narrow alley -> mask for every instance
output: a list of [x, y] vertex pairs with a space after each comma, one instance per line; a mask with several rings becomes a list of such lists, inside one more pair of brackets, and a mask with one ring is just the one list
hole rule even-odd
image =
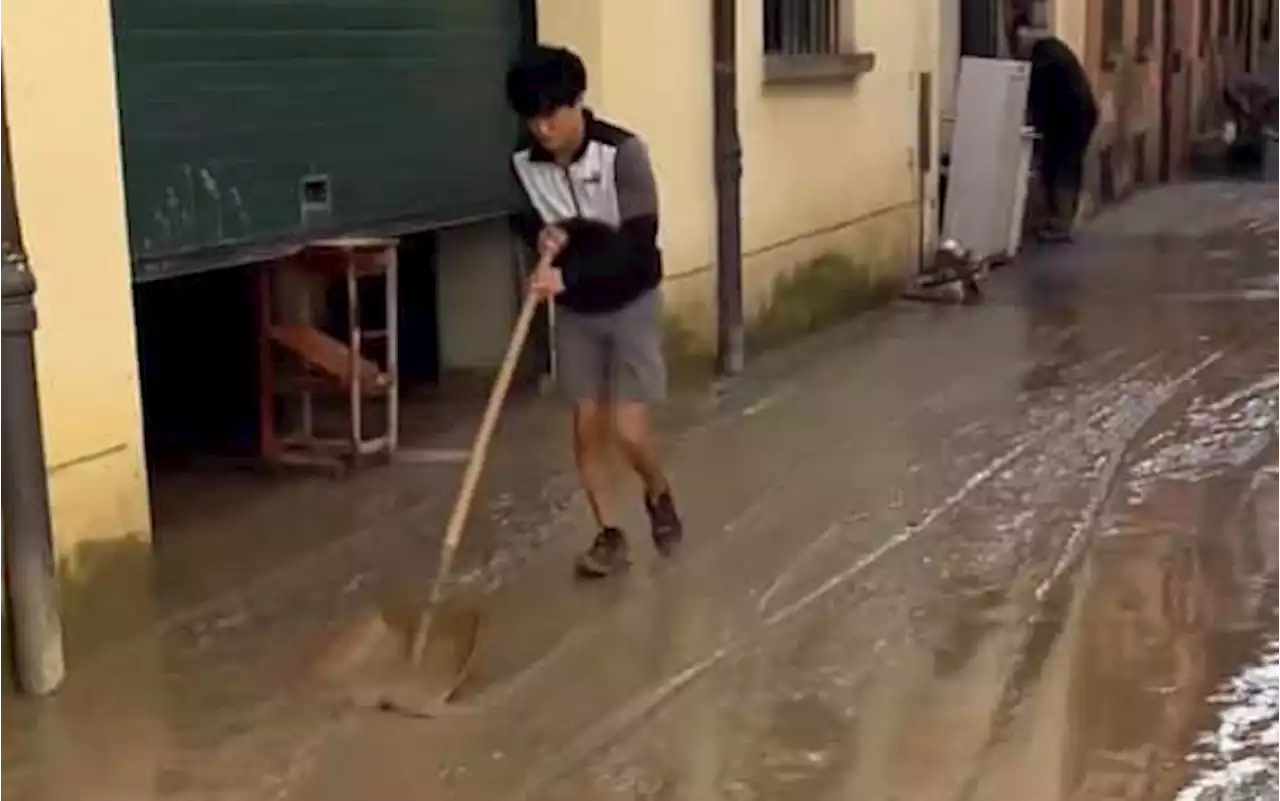
[[[1073, 245], [1039, 249], [990, 277], [981, 306], [894, 305], [756, 360], [742, 378], [713, 391], [688, 389], [671, 410], [671, 463], [690, 536], [677, 560], [661, 564], [643, 546], [630, 573], [586, 586], [570, 580], [569, 556], [591, 536], [570, 469], [563, 420], [541, 400], [526, 403], [505, 421], [458, 590], [482, 595], [489, 622], [478, 663], [453, 716], [420, 722], [349, 708], [319, 678], [327, 649], [382, 586], [429, 574], [441, 524], [438, 502], [410, 508], [388, 525], [349, 536], [287, 571], [197, 609], [106, 653], [50, 701], [6, 703], [3, 793], [11, 799], [303, 799], [646, 799], [1121, 800], [1261, 798], [1280, 789], [1277, 611], [1277, 204], [1275, 183], [1204, 182], [1160, 187], [1100, 213]], [[629, 528], [643, 531], [638, 495]]]

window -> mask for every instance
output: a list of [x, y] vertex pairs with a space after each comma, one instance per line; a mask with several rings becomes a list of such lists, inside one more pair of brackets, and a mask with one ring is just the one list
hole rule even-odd
[[1201, 57], [1208, 56], [1212, 34], [1212, 0], [1200, 0], [1198, 12], [1198, 52]]
[[1136, 51], [1138, 58], [1144, 60], [1151, 55], [1155, 39], [1155, 0], [1138, 0], [1138, 14], [1136, 38]]
[[1102, 57], [1104, 67], [1110, 69], [1116, 66], [1124, 48], [1124, 18], [1125, 4], [1124, 0], [1104, 0], [1102, 37], [1103, 47]]
[[841, 19], [841, 0], [764, 0], [764, 51], [767, 56], [779, 56], [783, 57], [837, 55], [841, 52]]
[[849, 46], [846, 11], [849, 0], [763, 0], [763, 41], [765, 82], [773, 84], [848, 81], [874, 68], [875, 56], [868, 52], [854, 52]]

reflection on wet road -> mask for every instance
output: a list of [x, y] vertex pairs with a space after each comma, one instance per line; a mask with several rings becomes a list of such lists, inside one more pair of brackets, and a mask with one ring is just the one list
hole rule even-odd
[[[585, 587], [567, 580], [568, 555], [587, 537], [574, 508], [531, 562], [486, 593], [490, 633], [459, 715], [427, 723], [331, 709], [303, 685], [227, 724], [242, 731], [204, 744], [181, 743], [182, 719], [234, 704], [248, 677], [201, 684], [209, 696], [154, 720], [130, 722], [137, 778], [99, 778], [122, 798], [471, 799], [797, 799], [1128, 801], [1273, 797], [1277, 790], [1277, 422], [1276, 203], [1273, 186], [1207, 184], [1159, 189], [1102, 216], [1078, 245], [1039, 254], [993, 278], [984, 307], [898, 307], [761, 362], [674, 451], [671, 464], [692, 537], [673, 562], [643, 561], [620, 580]], [[5, 788], [35, 799], [55, 764], [91, 775], [89, 758], [43, 757], [11, 784], [7, 750]], [[63, 732], [46, 732], [37, 753], [56, 755]]]

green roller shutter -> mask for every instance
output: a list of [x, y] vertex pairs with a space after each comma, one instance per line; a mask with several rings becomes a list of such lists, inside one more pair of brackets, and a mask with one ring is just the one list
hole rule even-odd
[[501, 213], [506, 205], [507, 155], [516, 126], [505, 106], [502, 77], [529, 23], [521, 0], [114, 0], [114, 24], [129, 231], [138, 281], [214, 264], [241, 261], [311, 236], [401, 226], [423, 227]]

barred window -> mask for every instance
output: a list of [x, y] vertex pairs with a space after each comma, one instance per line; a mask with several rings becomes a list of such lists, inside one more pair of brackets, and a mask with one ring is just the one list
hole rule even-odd
[[841, 0], [763, 0], [764, 53], [769, 56], [795, 56], [838, 55], [841, 50]]

